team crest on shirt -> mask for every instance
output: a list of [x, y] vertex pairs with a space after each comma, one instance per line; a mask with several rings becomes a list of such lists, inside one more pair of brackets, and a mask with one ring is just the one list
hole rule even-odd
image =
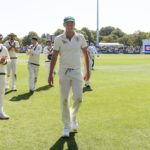
[[66, 44], [68, 42], [66, 40], [62, 40], [63, 44]]

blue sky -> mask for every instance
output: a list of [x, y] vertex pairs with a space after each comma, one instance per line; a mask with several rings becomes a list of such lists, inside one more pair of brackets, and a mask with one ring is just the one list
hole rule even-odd
[[[96, 28], [96, 0], [0, 0], [1, 8], [0, 19], [1, 17], [1, 22], [0, 26], [2, 34], [6, 35], [12, 32], [16, 33], [20, 37], [26, 35], [30, 31], [36, 31], [40, 35], [43, 33], [48, 33], [52, 34], [55, 30], [59, 28], [63, 28], [63, 18], [66, 16], [74, 16], [76, 20], [76, 27], [79, 29], [86, 26], [87, 28], [95, 30]], [[150, 0], [99, 0], [100, 6], [100, 17], [99, 15], [100, 23], [100, 28], [106, 26], [112, 26], [121, 28], [124, 32], [128, 33], [132, 33], [138, 30], [150, 32], [150, 22], [149, 17], [150, 11], [149, 6], [150, 8]]]

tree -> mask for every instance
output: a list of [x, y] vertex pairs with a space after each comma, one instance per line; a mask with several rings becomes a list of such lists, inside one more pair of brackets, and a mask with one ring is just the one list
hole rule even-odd
[[22, 40], [22, 44], [23, 46], [30, 45], [31, 45], [31, 40], [33, 36], [36, 36], [38, 39], [39, 44], [41, 41], [41, 40], [37, 33], [32, 31], [27, 34], [29, 35], [24, 36]]
[[94, 42], [94, 38], [91, 32], [88, 28], [85, 27], [80, 30], [82, 31], [86, 34], [87, 38], [87, 39], [89, 43]]
[[103, 36], [102, 41], [105, 42], [111, 43], [112, 42], [117, 42], [117, 36], [115, 35], [109, 35], [107, 36]]
[[42, 39], [46, 39], [47, 37], [45, 33], [44, 32], [41, 36]]
[[57, 36], [63, 33], [65, 31], [62, 29], [58, 29], [54, 32], [54, 36]]
[[130, 46], [132, 42], [131, 43], [131, 39], [129, 35], [124, 35], [123, 37], [119, 38], [118, 37], [118, 42], [123, 44], [127, 46]]
[[115, 31], [115, 28], [110, 26], [106, 26], [108, 27], [102, 27], [100, 31], [100, 36], [107, 36], [111, 34], [114, 29]]
[[115, 35], [119, 38], [124, 36], [125, 34], [126, 33], [122, 32], [122, 30], [118, 28], [114, 29], [111, 33], [113, 35]]

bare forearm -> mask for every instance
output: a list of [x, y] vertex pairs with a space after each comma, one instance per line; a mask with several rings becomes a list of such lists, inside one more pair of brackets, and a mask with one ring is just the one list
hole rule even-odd
[[50, 76], [54, 75], [53, 74], [54, 68], [56, 64], [57, 60], [58, 54], [56, 51], [54, 54], [53, 52], [52, 59], [50, 65]]
[[87, 51], [85, 51], [84, 54], [84, 60], [86, 68], [87, 73], [89, 73], [89, 60]]

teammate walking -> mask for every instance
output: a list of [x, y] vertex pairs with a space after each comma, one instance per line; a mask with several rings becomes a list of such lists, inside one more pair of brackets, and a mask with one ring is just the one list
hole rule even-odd
[[50, 64], [52, 56], [53, 51], [52, 44], [51, 40], [49, 38], [46, 42], [46, 46], [44, 47], [43, 54], [44, 54], [46, 59], [45, 58], [45, 63], [48, 76], [49, 76], [50, 70]]
[[28, 65], [29, 77], [29, 90], [30, 92], [34, 92], [36, 90], [36, 86], [38, 74], [40, 63], [40, 55], [42, 51], [42, 47], [39, 43], [38, 45], [38, 41], [37, 37], [32, 37], [31, 45], [32, 43], [32, 45], [26, 48], [26, 52], [28, 56], [29, 55]]

